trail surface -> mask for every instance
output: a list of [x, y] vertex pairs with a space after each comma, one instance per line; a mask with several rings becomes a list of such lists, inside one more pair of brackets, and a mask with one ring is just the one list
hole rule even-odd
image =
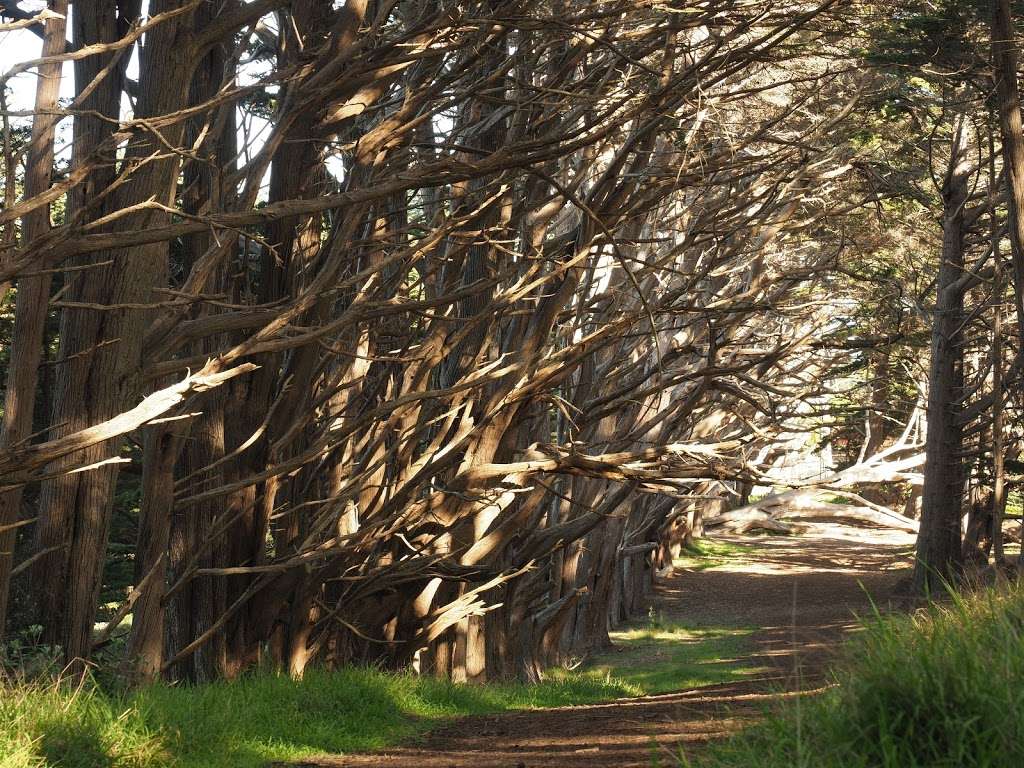
[[830, 522], [811, 523], [803, 535], [796, 537], [722, 537], [718, 540], [746, 548], [745, 552], [714, 568], [679, 572], [658, 585], [652, 606], [661, 617], [698, 625], [757, 627], [743, 663], [760, 671], [733, 682], [660, 695], [618, 700], [603, 704], [466, 717], [410, 743], [375, 754], [317, 758], [300, 764], [318, 768], [352, 768], [371, 765], [386, 768], [622, 768], [651, 765], [655, 754], [660, 765], [673, 764], [670, 756], [731, 732], [756, 717], [768, 701], [819, 685], [829, 660], [847, 633], [857, 627], [855, 616], [871, 612], [873, 603], [884, 611], [892, 601], [896, 587], [907, 574], [912, 535], [898, 531]]

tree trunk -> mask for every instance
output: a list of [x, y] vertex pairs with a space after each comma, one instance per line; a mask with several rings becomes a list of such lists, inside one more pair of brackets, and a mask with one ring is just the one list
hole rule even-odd
[[[96, 162], [85, 181], [68, 194], [68, 214], [88, 223], [116, 209], [110, 200], [101, 199], [99, 194], [111, 185], [116, 175], [110, 140], [117, 124], [124, 72], [123, 62], [115, 63], [113, 54], [83, 58], [74, 63], [76, 93], [80, 94], [98, 79], [98, 83], [82, 101], [74, 119], [74, 140], [72, 150], [72, 169], [85, 168], [101, 155], [106, 162]], [[68, 563], [74, 500], [69, 499], [80, 477], [76, 476], [58, 478], [43, 486], [40, 495], [40, 511], [34, 531], [33, 548], [38, 555], [29, 574], [37, 611], [36, 621], [43, 626], [42, 640], [51, 644], [62, 644], [62, 625], [65, 608], [65, 576]], [[84, 387], [85, 366], [70, 357], [67, 336], [76, 329], [82, 334], [94, 329], [100, 314], [68, 309], [61, 316], [61, 345], [54, 377], [51, 429], [52, 436], [60, 436], [90, 426], [86, 419], [68, 412], [89, 396]], [[113, 43], [119, 38], [117, 4], [111, 0], [78, 2], [73, 15], [73, 42], [76, 48]], [[104, 259], [96, 255], [74, 260], [74, 266], [88, 266]], [[101, 448], [90, 450], [86, 458], [95, 460], [103, 454]], [[59, 471], [64, 462], [58, 462], [54, 469]], [[68, 298], [85, 294], [78, 290]], [[100, 77], [108, 66], [112, 71]], [[82, 275], [96, 271], [93, 267]]]
[[[167, 286], [168, 243], [161, 242], [103, 253], [110, 264], [88, 270], [69, 293], [73, 299], [93, 305], [122, 306], [115, 310], [77, 309], [65, 311], [61, 331], [62, 384], [54, 405], [53, 424], [68, 428], [83, 428], [118, 415], [141, 396], [142, 339], [156, 312], [142, 307], [161, 298], [152, 289]], [[88, 657], [101, 582], [116, 478], [116, 465], [108, 464], [94, 470], [63, 476], [42, 485], [40, 525], [62, 536], [61, 566], [40, 575], [40, 589], [50, 602], [62, 596], [60, 642], [69, 663]], [[189, 14], [181, 14], [150, 31], [140, 52], [140, 95], [136, 111], [141, 118], [174, 114], [186, 105], [192, 73], [197, 62], [192, 50]], [[115, 223], [119, 231], [144, 230], [171, 221], [167, 211], [141, 207], [151, 199], [170, 207], [175, 201], [180, 157], [167, 155], [144, 163], [114, 195], [118, 209], [134, 209]], [[180, 147], [185, 123], [180, 120], [162, 128], [159, 136], [142, 131], [128, 147], [126, 163], [147, 158], [164, 142]], [[118, 453], [119, 441], [108, 441], [83, 452], [94, 463]], [[150, 14], [183, 6], [179, 0], [151, 3]]]
[[[143, 460], [142, 500], [137, 551], [137, 582], [141, 591], [134, 608], [128, 654], [134, 665], [136, 679], [140, 682], [153, 682], [160, 676], [164, 658], [165, 616], [164, 601], [167, 585], [168, 549], [174, 501], [174, 466], [188, 433], [188, 422], [172, 422], [168, 425], [149, 427], [146, 431]], [[152, 569], [158, 572], [146, 579]]]
[[961, 555], [960, 527], [963, 493], [961, 408], [963, 291], [957, 284], [963, 273], [964, 255], [964, 209], [968, 193], [968, 180], [971, 168], [967, 159], [965, 133], [962, 119], [955, 129], [949, 164], [942, 191], [944, 209], [942, 259], [937, 282], [937, 297], [932, 330], [932, 336], [922, 512], [913, 582], [915, 593], [924, 594], [940, 589], [953, 578], [959, 566]]
[[[42, 274], [18, 279], [14, 327], [3, 410], [3, 426], [0, 435], [0, 451], [28, 439], [32, 431], [40, 364], [44, 347], [44, 331], [48, 309], [52, 274]], [[26, 159], [24, 194], [26, 200], [47, 190], [51, 183], [54, 159], [55, 109], [60, 89], [62, 62], [40, 65], [38, 72], [31, 140]], [[4, 527], [16, 522], [20, 515], [23, 488], [0, 492], [0, 641], [4, 634], [17, 529]], [[66, 45], [66, 20], [69, 0], [50, 0], [47, 7], [53, 14], [45, 23], [42, 57], [54, 57], [64, 52]], [[30, 243], [46, 235], [50, 228], [50, 207], [43, 206], [26, 215], [22, 223], [22, 241]]]
[[1014, 281], [1014, 292], [1018, 323], [1018, 333], [1024, 335], [1024, 127], [1022, 121], [1017, 74], [1017, 52], [1010, 0], [993, 0], [992, 41], [992, 55], [1001, 126], [1003, 163], [1009, 189], [1007, 201]]

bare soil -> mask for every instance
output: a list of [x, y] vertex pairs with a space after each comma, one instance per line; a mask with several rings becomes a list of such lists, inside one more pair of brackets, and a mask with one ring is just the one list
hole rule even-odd
[[369, 755], [326, 756], [299, 764], [311, 768], [352, 768], [371, 765], [392, 768], [616, 768], [673, 764], [672, 757], [730, 733], [757, 718], [773, 700], [815, 691], [825, 682], [827, 666], [847, 634], [858, 627], [856, 616], [893, 609], [908, 572], [913, 536], [903, 532], [832, 521], [809, 523], [807, 532], [797, 537], [719, 537], [724, 541], [750, 548], [749, 552], [717, 568], [679, 572], [657, 585], [652, 607], [666, 619], [711, 626], [757, 626], [746, 663], [766, 671], [738, 681], [661, 695], [618, 700], [603, 704], [467, 717], [433, 731], [408, 744]]

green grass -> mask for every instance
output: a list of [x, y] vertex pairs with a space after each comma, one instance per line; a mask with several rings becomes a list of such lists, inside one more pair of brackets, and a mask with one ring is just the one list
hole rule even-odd
[[745, 543], [741, 545], [709, 538], [694, 540], [691, 546], [683, 551], [673, 562], [676, 566], [693, 571], [700, 571], [751, 558], [762, 548], [756, 543]]
[[[334, 671], [310, 670], [301, 682], [262, 671], [234, 681], [195, 686], [158, 685], [130, 694], [114, 692], [114, 679], [100, 668], [95, 681], [76, 690], [55, 682], [0, 682], [0, 768], [265, 768], [270, 762], [299, 760], [316, 755], [366, 751], [397, 744], [455, 717], [515, 710], [587, 704], [628, 696], [660, 693], [729, 681], [754, 671], [743, 662], [752, 628], [682, 625], [652, 616], [646, 622], [612, 633], [614, 648], [591, 658], [577, 670], [549, 670], [548, 679], [537, 685], [502, 683], [479, 686], [458, 685], [426, 677], [353, 668]], [[750, 552], [749, 547], [704, 540], [689, 556], [705, 567], [715, 567]]]
[[69, 768], [99, 768], [107, 766], [149, 766], [166, 765], [168, 755], [161, 735], [146, 723], [135, 708], [114, 697], [107, 696], [92, 684], [76, 689], [53, 683], [24, 683], [18, 684], [0, 684], [0, 767], [5, 768], [35, 768], [39, 766], [58, 766]]
[[0, 685], [0, 768], [157, 768], [264, 768], [269, 762], [298, 760], [315, 755], [366, 751], [398, 743], [454, 717], [533, 708], [587, 704], [627, 696], [658, 693], [731, 680], [747, 672], [740, 659], [748, 646], [749, 629], [690, 627], [653, 618], [643, 625], [612, 633], [617, 647], [592, 659], [579, 670], [551, 670], [548, 680], [536, 685], [502, 683], [479, 686], [459, 685], [431, 678], [354, 668], [335, 671], [310, 670], [301, 682], [266, 673], [200, 686], [154, 686], [130, 695], [118, 695], [93, 684], [72, 691], [67, 685], [40, 682]]
[[817, 697], [788, 702], [763, 722], [714, 749], [697, 764], [708, 768], [757, 766], [761, 768], [913, 768], [918, 767], [1009, 768], [1024, 765], [1024, 587], [991, 590], [969, 597], [954, 596], [949, 602], [920, 611], [915, 616], [872, 620], [858, 639], [852, 642], [847, 660], [834, 672], [837, 686]]
[[646, 694], [656, 694], [727, 682], [758, 671], [747, 664], [744, 658], [752, 647], [748, 637], [755, 631], [750, 628], [703, 627], [655, 620], [648, 625], [611, 633], [616, 648], [595, 656], [575, 674], [598, 681], [623, 680]]
[[295, 760], [317, 754], [362, 751], [394, 744], [451, 717], [519, 709], [589, 703], [640, 693], [640, 688], [621, 680], [572, 675], [534, 685], [498, 684], [483, 686], [458, 685], [438, 680], [358, 668], [330, 672], [311, 670], [301, 682], [270, 674], [255, 674], [236, 681], [197, 686], [154, 686], [127, 697], [105, 693], [93, 684], [73, 692], [64, 685], [49, 683], [8, 685], [0, 689], [0, 768], [40, 768], [45, 765], [66, 768], [146, 768], [169, 765], [184, 768], [261, 768], [271, 761]]

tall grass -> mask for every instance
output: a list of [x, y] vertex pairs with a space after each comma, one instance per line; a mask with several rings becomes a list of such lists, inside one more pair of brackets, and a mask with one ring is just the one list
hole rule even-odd
[[167, 765], [169, 756], [160, 732], [143, 719], [136, 707], [119, 697], [103, 693], [90, 681], [73, 688], [65, 682], [7, 682], [0, 683], [0, 768], [39, 768], [43, 766], [60, 766], [64, 768], [105, 768], [110, 765], [130, 768]]
[[939, 767], [1018, 768], [1024, 764], [1024, 587], [988, 590], [968, 597], [952, 596], [949, 602], [923, 609], [912, 617], [882, 619], [877, 616], [851, 645], [849, 658], [834, 672], [837, 685], [821, 696], [788, 703], [761, 723], [713, 750], [699, 764], [709, 766], [812, 768], [892, 768]]

